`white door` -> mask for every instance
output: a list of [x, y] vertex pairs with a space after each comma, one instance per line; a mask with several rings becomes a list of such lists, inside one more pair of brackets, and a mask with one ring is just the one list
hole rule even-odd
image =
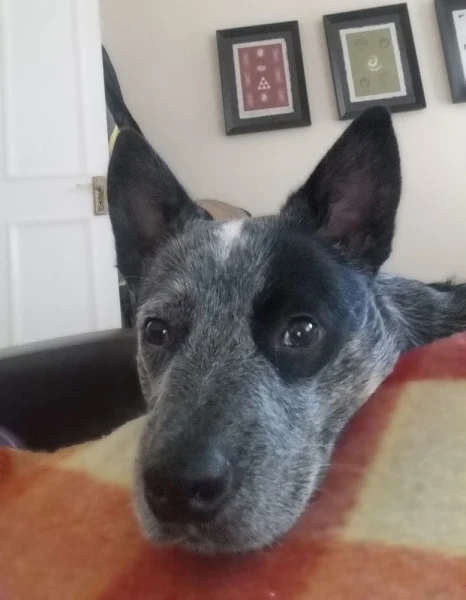
[[106, 174], [108, 154], [98, 6], [98, 0], [0, 0], [0, 347], [120, 326], [118, 283], [109, 216], [94, 216], [92, 177]]

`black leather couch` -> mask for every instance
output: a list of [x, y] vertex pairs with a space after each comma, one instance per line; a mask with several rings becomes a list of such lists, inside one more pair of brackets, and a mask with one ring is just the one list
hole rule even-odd
[[76, 336], [44, 343], [33, 344], [0, 351], [0, 425], [8, 429], [21, 439], [29, 449], [50, 450], [102, 436], [143, 412], [144, 407], [138, 383], [135, 360], [135, 335], [132, 329], [119, 330]]

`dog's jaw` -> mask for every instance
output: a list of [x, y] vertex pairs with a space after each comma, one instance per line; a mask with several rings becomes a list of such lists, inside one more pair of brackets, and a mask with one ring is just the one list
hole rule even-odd
[[208, 556], [242, 554], [264, 550], [273, 547], [284, 537], [300, 518], [312, 496], [316, 492], [326, 470], [332, 448], [328, 447], [325, 453], [321, 453], [320, 461], [314, 463], [315, 467], [309, 478], [308, 485], [302, 496], [303, 500], [300, 505], [296, 504], [292, 513], [288, 514], [288, 520], [283, 522], [280, 528], [270, 528], [266, 534], [258, 535], [251, 523], [244, 527], [234, 516], [227, 521], [224, 515], [206, 526], [161, 524], [156, 519], [146, 501], [140, 474], [140, 465], [136, 467], [133, 488], [133, 502], [135, 514], [142, 532], [148, 541], [157, 546], [175, 546], [194, 553]]

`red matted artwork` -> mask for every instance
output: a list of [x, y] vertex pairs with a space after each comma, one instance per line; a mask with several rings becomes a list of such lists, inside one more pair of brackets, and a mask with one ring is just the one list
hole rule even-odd
[[290, 73], [286, 41], [282, 38], [262, 41], [241, 43], [233, 45], [236, 84], [238, 96], [239, 115], [240, 119], [280, 114], [293, 113], [293, 102]]
[[227, 135], [307, 125], [311, 124], [300, 41], [298, 21], [287, 22], [217, 31], [217, 37], [226, 131]]

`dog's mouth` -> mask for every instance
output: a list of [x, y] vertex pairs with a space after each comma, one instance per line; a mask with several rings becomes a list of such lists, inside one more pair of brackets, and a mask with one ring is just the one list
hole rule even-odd
[[[144, 476], [146, 462], [140, 456], [136, 462], [133, 484], [134, 509], [143, 535], [155, 546], [175, 546], [183, 550], [204, 555], [246, 554], [272, 547], [288, 533], [298, 520], [319, 485], [328, 463], [329, 446], [326, 452], [321, 446], [312, 456], [312, 460], [306, 460], [306, 470], [297, 471], [285, 465], [275, 473], [274, 484], [269, 480], [274, 474], [268, 469], [250, 470], [224, 499], [218, 497], [219, 503], [213, 511], [211, 504], [219, 489], [210, 485], [201, 487], [201, 498], [190, 494], [179, 496], [180, 490], [177, 486], [174, 493], [168, 482], [160, 488], [153, 480]], [[215, 471], [211, 470], [212, 479], [209, 483], [216, 482]], [[195, 504], [186, 504], [187, 500]]]
[[242, 554], [258, 550], [274, 540], [266, 540], [254, 534], [255, 527], [249, 522], [248, 511], [243, 509], [241, 501], [237, 498], [226, 506], [211, 519], [194, 523], [187, 520], [180, 520], [176, 522], [164, 522], [155, 516], [145, 496], [141, 480], [136, 479], [134, 493], [134, 508], [142, 532], [147, 539], [156, 546], [165, 547], [176, 547], [189, 552], [208, 556], [213, 555]]
[[204, 555], [235, 554], [244, 553], [250, 550], [233, 537], [225, 525], [203, 524], [162, 523], [157, 522], [156, 530], [147, 527], [147, 521], [142, 521], [143, 531], [151, 542], [159, 546], [172, 547], [177, 547], [192, 553]]
[[254, 527], [242, 527], [233, 520], [206, 523], [202, 524], [164, 524], [159, 522], [151, 515], [152, 523], [148, 526], [147, 519], [143, 519], [140, 505], [136, 510], [143, 532], [150, 542], [159, 547], [175, 547], [189, 553], [206, 556], [214, 556], [243, 555], [252, 554], [259, 551], [270, 551], [283, 541], [299, 515], [290, 521], [287, 526], [263, 537], [254, 531]]
[[164, 522], [155, 515], [145, 497], [141, 480], [136, 481], [135, 494], [135, 510], [143, 535], [156, 546], [176, 547], [196, 554], [209, 555], [233, 555], [253, 553], [274, 547], [289, 531], [298, 520], [313, 494], [318, 483], [318, 470], [316, 470], [307, 485], [294, 496], [292, 503], [277, 501], [275, 493], [272, 499], [258, 498], [254, 505], [245, 501], [245, 495], [239, 494], [210, 520], [191, 522], [187, 520], [175, 522]]
[[227, 544], [222, 544], [217, 541], [212, 540], [205, 528], [195, 525], [166, 524], [161, 526], [160, 531], [160, 536], [157, 543], [165, 545], [179, 547], [198, 554], [211, 555], [218, 554], [224, 546], [224, 552], [231, 552], [231, 545]]
[[211, 555], [224, 554], [234, 554], [243, 553], [255, 549], [253, 539], [249, 539], [249, 529], [241, 527], [235, 518], [229, 510], [223, 511], [214, 518], [203, 522], [192, 523], [188, 521], [172, 522], [161, 522], [154, 514], [144, 498], [138, 497], [136, 501], [136, 512], [143, 532], [153, 544], [165, 546], [175, 546], [197, 554]]

